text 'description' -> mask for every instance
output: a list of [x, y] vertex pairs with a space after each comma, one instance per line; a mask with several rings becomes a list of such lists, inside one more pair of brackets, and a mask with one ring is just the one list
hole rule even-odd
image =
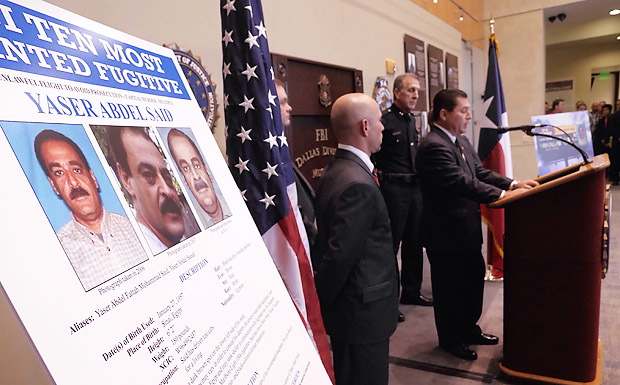
[[192, 266], [181, 274], [179, 276], [180, 281], [183, 282], [187, 280], [199, 272], [205, 267], [207, 266], [208, 262], [205, 258], [200, 261]]

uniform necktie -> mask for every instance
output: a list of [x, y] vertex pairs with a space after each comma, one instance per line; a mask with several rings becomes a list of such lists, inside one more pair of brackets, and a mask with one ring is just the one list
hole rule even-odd
[[417, 152], [419, 136], [417, 134], [417, 130], [415, 124], [415, 118], [410, 112], [405, 115], [405, 120], [407, 124], [407, 136], [409, 144], [409, 151], [411, 159], [411, 164], [414, 171], [415, 169], [415, 157]]

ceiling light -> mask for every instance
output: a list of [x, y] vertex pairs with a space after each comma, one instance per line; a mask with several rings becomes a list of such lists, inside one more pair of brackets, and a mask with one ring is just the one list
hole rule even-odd
[[460, 21], [463, 21], [464, 19], [464, 18], [462, 14], [459, 18]]
[[617, 40], [620, 40], [620, 34], [618, 37], [617, 35]]
[[614, 9], [610, 11], [609, 10], [609, 15], [613, 16], [618, 15], [620, 14], [620, 9]]
[[433, 0], [433, 3], [437, 4], [438, 2], [438, 0]]

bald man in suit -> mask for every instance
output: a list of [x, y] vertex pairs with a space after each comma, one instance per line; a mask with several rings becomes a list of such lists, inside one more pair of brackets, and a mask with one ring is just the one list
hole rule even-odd
[[334, 159], [330, 162], [318, 184], [317, 193], [317, 215], [318, 227], [317, 252], [319, 259], [316, 285], [326, 329], [331, 338], [336, 381], [336, 385], [388, 385], [389, 338], [396, 328], [398, 307], [398, 280], [397, 261], [392, 249], [392, 242], [388, 212], [373, 172], [370, 154], [378, 150], [382, 140], [381, 113], [376, 102], [365, 94], [347, 94], [338, 99], [333, 106], [331, 115], [332, 125], [339, 144]]

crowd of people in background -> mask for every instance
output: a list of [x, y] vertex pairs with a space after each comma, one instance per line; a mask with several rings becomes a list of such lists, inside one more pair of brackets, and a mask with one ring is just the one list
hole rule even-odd
[[593, 149], [595, 155], [608, 154], [611, 164], [607, 171], [607, 176], [613, 185], [618, 185], [620, 181], [620, 98], [615, 102], [615, 107], [603, 101], [591, 104], [590, 119], [592, 134]]
[[[618, 185], [620, 181], [620, 99], [616, 99], [615, 106], [604, 101], [596, 102], [592, 102], [589, 113], [590, 125], [594, 155], [608, 154], [611, 164], [607, 172], [607, 177], [613, 185]], [[559, 97], [553, 101], [551, 106], [545, 101], [545, 114], [552, 114], [565, 112], [565, 101]], [[587, 104], [582, 100], [578, 100], [575, 106], [575, 111], [587, 111]]]

